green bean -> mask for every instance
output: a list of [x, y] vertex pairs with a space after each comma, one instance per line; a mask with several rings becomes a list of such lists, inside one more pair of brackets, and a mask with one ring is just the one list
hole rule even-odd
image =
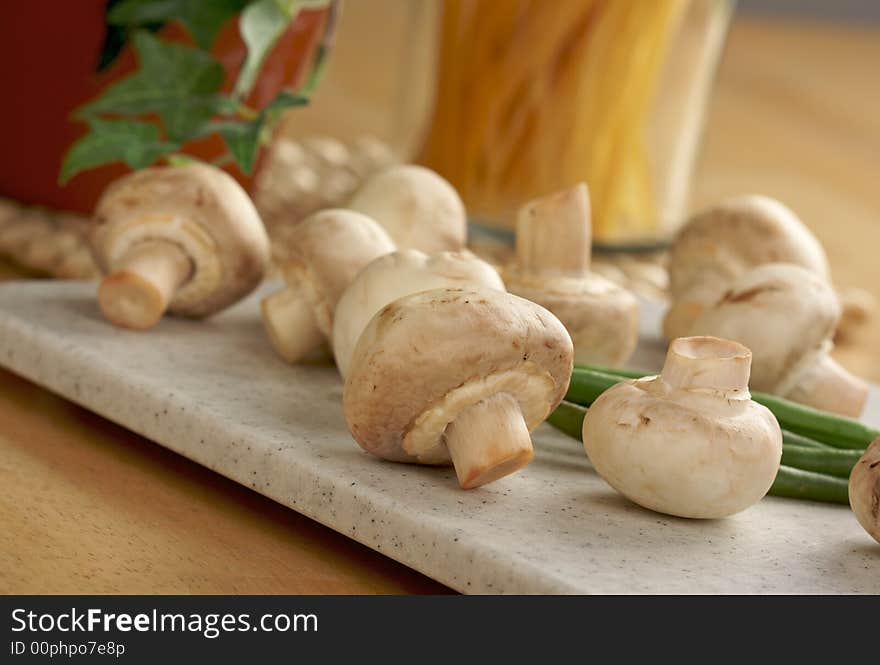
[[600, 373], [608, 375], [623, 377], [628, 379], [641, 378], [652, 374], [649, 372], [636, 370], [632, 370], [593, 365], [575, 365], [573, 369]]
[[594, 401], [606, 390], [616, 384], [626, 379], [609, 374], [577, 368], [573, 371], [568, 390], [564, 399], [567, 401], [586, 406], [590, 405]]
[[587, 411], [585, 407], [565, 401], [563, 401], [547, 419], [547, 422], [564, 433], [578, 440], [582, 440], [582, 435], [583, 421]]
[[860, 459], [861, 451], [855, 450], [831, 449], [826, 450], [792, 445], [783, 445], [782, 464], [787, 466], [809, 471], [847, 478], [856, 462]]
[[781, 465], [774, 482], [768, 493], [772, 495], [807, 500], [845, 504], [849, 504], [848, 493], [848, 482], [841, 478]]
[[820, 441], [837, 448], [864, 450], [871, 442], [880, 435], [880, 431], [872, 428], [857, 420], [819, 410], [789, 401], [779, 397], [758, 392], [752, 392], [752, 399], [768, 408], [778, 419], [782, 427], [791, 431]]
[[784, 444], [814, 449], [835, 450], [835, 448], [824, 443], [787, 430], [782, 430]]

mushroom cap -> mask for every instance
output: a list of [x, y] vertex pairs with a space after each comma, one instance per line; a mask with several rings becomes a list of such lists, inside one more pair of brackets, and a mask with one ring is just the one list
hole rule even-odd
[[640, 312], [638, 300], [626, 289], [597, 274], [588, 272], [581, 276], [548, 275], [509, 267], [502, 272], [504, 280], [510, 292], [539, 304], [557, 316], [570, 333], [574, 346], [574, 357], [577, 364], [621, 365], [632, 356], [638, 343]]
[[751, 386], [757, 390], [786, 394], [788, 384], [796, 380], [802, 371], [830, 348], [830, 339], [839, 319], [841, 310], [834, 291], [823, 277], [814, 272], [792, 264], [766, 264], [746, 272], [733, 281], [719, 300], [705, 309], [691, 324], [688, 331], [689, 335], [709, 335], [737, 341], [749, 348], [753, 355]]
[[467, 238], [467, 219], [464, 204], [455, 189], [439, 175], [427, 168], [413, 165], [397, 165], [385, 169], [368, 178], [354, 194], [348, 204], [349, 208], [373, 217], [384, 227], [399, 248], [411, 248], [430, 253], [445, 250], [458, 250], [464, 248]]
[[850, 475], [849, 482], [849, 498], [851, 507], [858, 521], [870, 536], [880, 543], [880, 436], [867, 447], [864, 454], [855, 465]]
[[382, 227], [373, 219], [363, 214], [346, 209], [327, 209], [310, 215], [293, 229], [289, 237], [288, 260], [282, 269], [288, 282], [295, 283], [312, 307], [319, 327], [325, 336], [329, 337], [332, 330], [335, 309], [340, 298], [360, 270], [376, 258], [394, 251], [394, 243]]
[[561, 401], [567, 389], [573, 364], [571, 339], [563, 326], [550, 312], [529, 301], [498, 290], [471, 288], [467, 289], [436, 289], [413, 294], [392, 302], [375, 315], [357, 341], [344, 390], [344, 412], [350, 431], [358, 443], [368, 452], [390, 460], [442, 464], [451, 461], [444, 440], [444, 430], [466, 408], [502, 391], [515, 396], [529, 431], [538, 426]]
[[260, 283], [269, 264], [270, 252], [269, 240], [257, 210], [244, 190], [230, 175], [213, 166], [198, 163], [172, 167], [153, 167], [133, 172], [115, 181], [105, 190], [96, 207], [90, 243], [95, 260], [104, 274], [114, 271], [128, 250], [136, 243], [147, 240], [164, 240], [180, 246], [191, 260], [193, 269], [190, 279], [178, 289], [168, 308], [173, 312], [191, 316], [206, 316], [223, 309], [246, 295]]
[[759, 195], [747, 195], [728, 199], [692, 217], [680, 231], [670, 252], [669, 267], [670, 289], [674, 301], [665, 323], [667, 340], [686, 335], [687, 326], [705, 305], [715, 300], [725, 289], [728, 282], [754, 267], [768, 263], [789, 263], [801, 266], [828, 280], [829, 276], [828, 261], [821, 244], [803, 223], [791, 210], [775, 199]]
[[781, 431], [775, 418], [768, 409], [748, 399], [726, 399], [723, 393], [713, 396], [700, 392], [672, 388], [658, 376], [618, 384], [606, 391], [591, 405], [584, 420], [583, 439], [586, 452], [597, 473], [620, 493], [642, 506], [667, 514], [692, 518], [719, 518], [739, 512], [760, 500], [770, 488], [778, 470], [782, 449]]
[[360, 335], [373, 316], [386, 305], [406, 295], [431, 289], [476, 286], [505, 291], [505, 286], [497, 272], [493, 267], [470, 252], [440, 252], [428, 255], [418, 250], [408, 249], [397, 251], [375, 259], [356, 276], [337, 304], [333, 327], [332, 346], [338, 369], [343, 377], [347, 375], [352, 353]]

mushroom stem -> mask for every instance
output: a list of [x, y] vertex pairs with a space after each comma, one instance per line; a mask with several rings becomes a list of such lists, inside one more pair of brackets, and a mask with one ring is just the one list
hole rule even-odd
[[582, 183], [568, 189], [531, 201], [521, 208], [517, 215], [516, 236], [517, 265], [524, 271], [551, 271], [556, 273], [580, 274], [589, 269], [591, 254], [591, 241], [590, 204], [586, 185]]
[[684, 390], [705, 389], [726, 393], [741, 392], [747, 397], [751, 365], [751, 351], [743, 345], [733, 341], [714, 337], [688, 337], [676, 339], [670, 344], [660, 378], [671, 387]]
[[464, 489], [471, 489], [511, 474], [529, 463], [533, 457], [533, 448], [529, 432], [516, 399], [508, 393], [500, 393], [466, 408], [446, 429], [445, 438], [460, 485]]
[[279, 355], [287, 362], [296, 363], [321, 345], [324, 340], [324, 336], [315, 317], [313, 309], [299, 289], [293, 286], [288, 286], [261, 300], [262, 319], [272, 345]]
[[184, 250], [177, 244], [163, 240], [144, 240], [133, 245], [123, 256], [116, 269], [102, 280], [98, 292], [98, 303], [105, 317], [116, 325], [141, 330], [151, 328], [159, 321], [177, 291], [192, 275], [192, 262]]
[[818, 409], [856, 418], [862, 414], [867, 400], [869, 389], [865, 382], [848, 372], [825, 352], [817, 358], [815, 364], [807, 371], [807, 375], [795, 382], [791, 389], [781, 396], [791, 400]]

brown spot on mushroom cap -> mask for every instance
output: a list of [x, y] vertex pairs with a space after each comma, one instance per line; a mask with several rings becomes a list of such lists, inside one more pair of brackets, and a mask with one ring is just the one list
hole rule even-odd
[[219, 280], [205, 292], [191, 293], [192, 289], [201, 289], [204, 283], [199, 278], [200, 262], [193, 258], [195, 272], [189, 282], [181, 287], [169, 307], [170, 311], [191, 316], [206, 316], [221, 310], [243, 297], [259, 284], [268, 266], [270, 254], [268, 237], [256, 209], [247, 194], [231, 176], [218, 168], [205, 164], [189, 164], [184, 166], [147, 168], [129, 174], [113, 182], [104, 192], [96, 207], [90, 242], [96, 262], [104, 273], [114, 270], [113, 259], [119, 247], [130, 242], [141, 220], [166, 220], [167, 223], [153, 225], [147, 238], [162, 239], [186, 247], [181, 228], [189, 223], [204, 237], [209, 237], [221, 272]]
[[732, 290], [727, 291], [722, 298], [722, 302], [729, 303], [744, 303], [755, 299], [759, 296], [777, 288], [772, 285], [762, 285], [747, 289], [738, 291]]
[[[571, 340], [566, 330], [556, 318], [537, 304], [503, 292], [484, 289], [437, 289], [414, 294], [394, 301], [395, 317], [386, 310], [374, 316], [362, 334], [353, 355], [344, 391], [345, 416], [354, 437], [365, 450], [386, 458], [401, 461], [416, 461], [402, 447], [403, 439], [418, 418], [452, 391], [481, 379], [506, 372], [525, 371], [522, 349], [527, 351], [529, 369], [537, 366], [548, 378], [549, 389], [539, 410], [543, 418], [561, 401], [567, 389], [573, 364]], [[413, 345], [422, 351], [413, 352]]]

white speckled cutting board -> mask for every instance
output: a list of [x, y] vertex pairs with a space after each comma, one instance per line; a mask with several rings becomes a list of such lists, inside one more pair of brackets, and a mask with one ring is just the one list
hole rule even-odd
[[[880, 593], [880, 548], [861, 529], [847, 507], [769, 498], [738, 516], [713, 522], [670, 518], [641, 509], [618, 496], [590, 468], [580, 445], [544, 425], [535, 435], [536, 461], [522, 472], [469, 493], [459, 489], [453, 471], [386, 463], [363, 453], [348, 435], [342, 415], [341, 384], [332, 366], [290, 367], [277, 360], [262, 335], [256, 296], [207, 322], [167, 319], [149, 333], [124, 332], [105, 323], [95, 306], [93, 283], [33, 282], [0, 284], [0, 364], [53, 391], [430, 576], [460, 591], [480, 593]], [[657, 323], [657, 311], [646, 311], [644, 327], [648, 337], [633, 365], [650, 368], [658, 362], [663, 349], [649, 338]], [[880, 423], [880, 397], [875, 389], [868, 419]]]

